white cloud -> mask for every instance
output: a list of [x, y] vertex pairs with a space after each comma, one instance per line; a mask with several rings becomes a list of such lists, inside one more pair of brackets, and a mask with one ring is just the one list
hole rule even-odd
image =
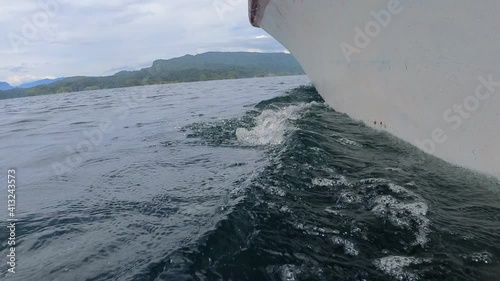
[[[110, 70], [136, 66], [151, 62], [156, 59], [168, 58], [207, 51], [282, 51], [283, 47], [259, 29], [253, 28], [248, 22], [246, 1], [226, 0], [230, 3], [234, 3], [234, 9], [225, 11], [223, 19], [219, 16], [213, 4], [213, 0], [187, 0], [183, 1], [147, 0], [90, 0], [84, 1], [62, 0], [44, 0], [40, 2], [55, 1], [59, 3], [58, 10], [55, 15], [48, 18], [48, 24], [36, 32], [33, 39], [21, 42], [18, 53], [14, 52], [8, 34], [15, 34], [22, 37], [26, 21], [32, 21], [34, 15], [44, 10], [36, 4], [38, 0], [15, 1], [7, 0], [0, 0], [0, 57], [0, 80], [18, 83], [27, 79], [81, 75], [108, 75]], [[19, 74], [14, 68], [23, 65], [27, 71]]]

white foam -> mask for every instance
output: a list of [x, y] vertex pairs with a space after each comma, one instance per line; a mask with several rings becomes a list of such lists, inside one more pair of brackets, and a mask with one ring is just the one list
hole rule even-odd
[[282, 197], [284, 197], [286, 196], [286, 192], [283, 190], [277, 187], [271, 186], [267, 188], [267, 190], [270, 194], [275, 195]]
[[390, 167], [386, 167], [388, 168], [385, 168], [385, 170], [393, 172], [402, 172], [403, 170], [399, 168]]
[[392, 191], [396, 193], [405, 195], [420, 199], [421, 199], [421, 197], [412, 191], [405, 188], [401, 186], [391, 183], [389, 183], [389, 187], [391, 190]]
[[312, 180], [312, 184], [318, 186], [325, 187], [329, 187], [334, 186], [334, 180], [322, 178], [315, 178], [313, 179]]
[[285, 213], [292, 213], [292, 212], [288, 206], [283, 206], [280, 208], [280, 212]]
[[342, 138], [335, 140], [339, 143], [345, 146], [351, 146], [362, 147], [362, 145], [356, 142], [346, 138], [342, 137]]
[[363, 179], [359, 181], [360, 183], [365, 184], [370, 184], [383, 183], [387, 183], [388, 181], [388, 180], [380, 178], [369, 178], [367, 179]]
[[316, 186], [324, 187], [328, 187], [345, 186], [350, 187], [353, 185], [347, 181], [347, 179], [343, 176], [339, 176], [335, 179], [319, 178], [315, 178], [312, 180], [312, 184]]
[[282, 281], [294, 281], [298, 280], [296, 274], [297, 276], [297, 272], [300, 272], [296, 267], [295, 265], [286, 265], [281, 268], [280, 276]]
[[294, 225], [295, 229], [301, 230], [305, 233], [309, 235], [318, 236], [325, 236], [333, 234], [340, 234], [340, 231], [333, 229], [322, 227], [307, 225], [302, 224], [304, 223], [299, 223]]
[[381, 258], [374, 261], [374, 265], [380, 270], [391, 276], [397, 280], [420, 280], [418, 276], [415, 274], [404, 270], [405, 267], [412, 265], [416, 265], [421, 264], [425, 262], [431, 262], [427, 259], [416, 258], [412, 257], [396, 256], [389, 256], [387, 257]]
[[249, 130], [244, 128], [238, 128], [236, 131], [236, 136], [239, 142], [245, 145], [253, 146], [268, 145], [278, 145], [284, 142], [284, 138], [287, 131], [288, 131], [294, 128], [290, 126], [289, 121], [298, 119], [302, 110], [311, 104], [302, 104], [289, 106], [285, 108], [276, 110], [264, 110], [260, 115], [255, 118], [256, 126]]
[[359, 253], [354, 243], [353, 242], [343, 238], [336, 236], [334, 237], [332, 237], [332, 242], [337, 245], [342, 245], [344, 249], [344, 253], [347, 255], [353, 256], [357, 256]]
[[333, 215], [339, 216], [343, 216], [342, 212], [339, 210], [333, 209], [329, 207], [327, 207], [326, 209], [325, 207], [325, 212], [326, 212]]
[[484, 251], [485, 252], [473, 253], [473, 254], [469, 256], [465, 256], [464, 258], [468, 259], [475, 263], [478, 263], [491, 264], [492, 262], [493, 255], [488, 252]]
[[[412, 231], [415, 236], [415, 240], [411, 244], [415, 246], [419, 245], [423, 247], [427, 244], [430, 231], [430, 221], [426, 216], [428, 212], [428, 206], [423, 198], [418, 194], [402, 186], [394, 184], [387, 180], [379, 178], [367, 178], [359, 181], [368, 188], [378, 188], [380, 184], [387, 185], [391, 192], [396, 193], [393, 195], [380, 195], [373, 198], [371, 211], [378, 217], [387, 220], [393, 225], [399, 228]], [[416, 185], [408, 185], [414, 187]]]
[[[416, 241], [411, 244], [415, 245], [420, 245], [423, 247], [428, 241], [427, 235], [430, 231], [429, 227], [430, 223], [426, 216], [428, 209], [428, 205], [424, 202], [403, 203], [389, 195], [377, 196], [374, 201], [375, 206], [372, 208], [372, 212], [377, 216], [388, 220], [394, 226], [409, 230], [414, 231]], [[418, 229], [413, 229], [415, 224]]]
[[362, 201], [362, 197], [352, 192], [346, 191], [345, 190], [340, 193], [340, 201], [347, 204], [360, 204]]
[[282, 189], [278, 187], [270, 185], [257, 184], [258, 188], [259, 187], [265, 192], [272, 195], [277, 196], [284, 197], [286, 196], [286, 192]]

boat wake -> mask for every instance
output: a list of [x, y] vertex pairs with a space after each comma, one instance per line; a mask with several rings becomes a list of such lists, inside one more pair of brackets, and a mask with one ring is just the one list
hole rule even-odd
[[198, 145], [212, 145], [264, 150], [263, 168], [255, 171], [252, 177], [239, 183], [242, 198], [218, 224], [195, 243], [170, 255], [155, 276], [180, 280], [442, 280], [493, 280], [500, 256], [499, 195], [490, 190], [499, 188], [498, 182], [453, 166], [427, 155], [383, 132], [368, 127], [326, 106], [313, 87], [300, 87], [283, 96], [259, 103], [243, 117], [210, 124], [194, 124], [187, 129], [192, 131], [188, 136]]
[[284, 142], [286, 134], [294, 130], [294, 126], [290, 126], [290, 121], [297, 120], [300, 116], [301, 112], [308, 107], [308, 104], [301, 104], [297, 105], [291, 105], [282, 109], [278, 108], [274, 110], [270, 109], [265, 110], [258, 116], [254, 118], [256, 126], [250, 129], [240, 128], [236, 129], [236, 136], [239, 142], [244, 145], [256, 146], [263, 145], [278, 145]]

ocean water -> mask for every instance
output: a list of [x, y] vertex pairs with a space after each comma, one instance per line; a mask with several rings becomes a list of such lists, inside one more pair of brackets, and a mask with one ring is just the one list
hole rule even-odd
[[7, 168], [17, 168], [16, 219], [16, 274], [8, 273], [7, 187], [0, 190], [0, 280], [225, 280], [229, 281], [384, 280], [500, 280], [500, 184], [497, 180], [451, 165], [425, 154], [384, 132], [370, 128], [327, 106], [304, 76], [296, 76], [162, 85], [5, 100], [0, 101], [0, 180], [6, 184]]

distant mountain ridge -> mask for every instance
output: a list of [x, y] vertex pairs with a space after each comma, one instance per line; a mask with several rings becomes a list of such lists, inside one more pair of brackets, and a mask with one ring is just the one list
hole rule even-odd
[[60, 78], [50, 79], [46, 78], [48, 79], [43, 79], [26, 83], [17, 86], [17, 88], [22, 88], [24, 89], [31, 88], [42, 85], [47, 85], [61, 80], [65, 78]]
[[60, 78], [50, 79], [46, 78], [48, 79], [43, 79], [26, 83], [20, 85], [15, 87], [12, 86], [6, 82], [0, 82], [0, 91], [5, 91], [10, 90], [15, 88], [19, 88], [26, 89], [31, 88], [42, 85], [47, 85], [61, 80], [65, 78]]
[[0, 82], [0, 90], [2, 91], [9, 90], [13, 88], [11, 85], [6, 82]]
[[135, 71], [121, 71], [111, 76], [99, 77], [69, 77], [46, 85], [42, 85], [29, 89], [16, 89], [0, 92], [0, 99], [67, 92], [73, 92], [157, 84], [201, 81], [271, 76], [300, 75], [304, 73], [299, 63], [290, 54], [278, 53], [220, 52], [210, 52], [197, 55], [186, 55], [182, 57], [165, 60], [155, 60], [151, 67]]

